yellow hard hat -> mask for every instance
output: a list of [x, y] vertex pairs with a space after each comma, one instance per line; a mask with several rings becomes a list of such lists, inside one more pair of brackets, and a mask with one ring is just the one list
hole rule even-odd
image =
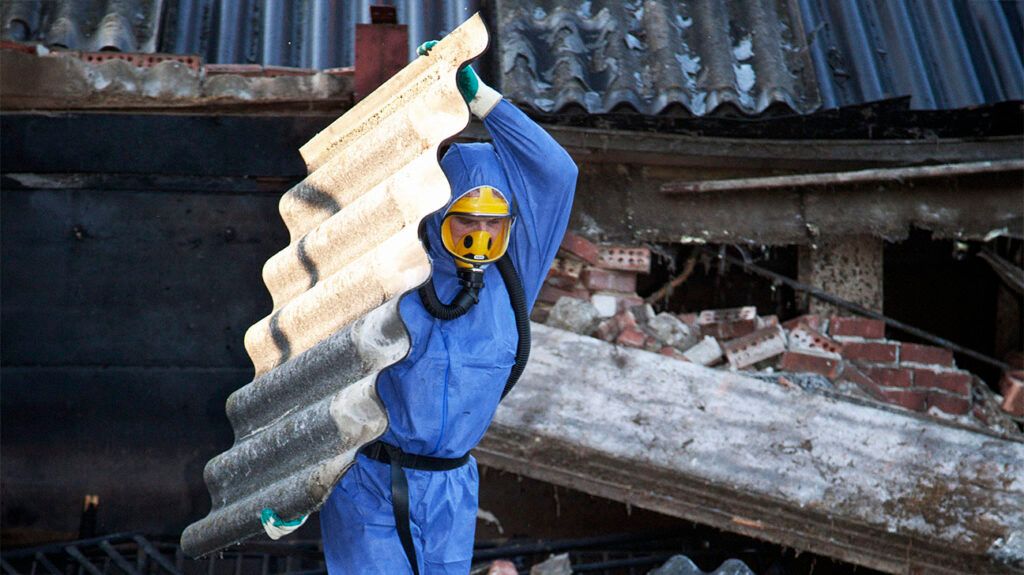
[[441, 223], [441, 236], [444, 247], [455, 259], [458, 267], [478, 267], [495, 261], [504, 255], [508, 246], [512, 224], [511, 204], [502, 192], [490, 186], [479, 186], [462, 194], [447, 210]]

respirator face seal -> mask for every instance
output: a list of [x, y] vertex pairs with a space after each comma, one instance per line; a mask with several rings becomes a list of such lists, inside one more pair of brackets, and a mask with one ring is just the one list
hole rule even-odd
[[511, 204], [505, 194], [490, 186], [478, 186], [462, 194], [446, 211], [441, 224], [441, 237], [444, 247], [455, 260], [459, 268], [479, 268], [497, 260], [504, 255], [508, 247], [513, 220]]

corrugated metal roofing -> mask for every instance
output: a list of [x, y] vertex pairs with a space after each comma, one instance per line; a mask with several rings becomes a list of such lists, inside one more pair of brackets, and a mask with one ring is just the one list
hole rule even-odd
[[192, 556], [203, 555], [261, 532], [259, 513], [266, 506], [288, 518], [318, 510], [354, 459], [358, 449], [383, 434], [388, 420], [376, 392], [376, 374], [408, 353], [409, 337], [398, 313], [398, 297], [426, 281], [432, 267], [417, 232], [422, 219], [445, 205], [452, 193], [438, 162], [439, 147], [469, 124], [469, 112], [454, 82], [456, 69], [485, 50], [488, 35], [478, 15], [443, 39], [428, 57], [417, 58], [300, 149], [310, 174], [282, 197], [279, 210], [290, 232], [291, 244], [268, 261], [262, 274], [273, 299], [274, 311], [247, 331], [244, 342], [256, 369], [256, 379], [230, 396], [226, 409], [236, 435], [233, 447], [209, 461], [203, 473], [214, 504], [209, 515], [184, 531], [181, 547]]
[[833, 108], [910, 95], [911, 109], [951, 109], [1024, 98], [1024, 67], [1022, 61], [1024, 23], [1024, 2], [941, 0], [799, 0], [824, 106]]
[[[490, 52], [500, 74], [490, 80], [511, 99], [547, 113], [575, 106], [594, 114], [626, 107], [650, 115], [678, 106], [699, 117], [727, 103], [748, 114], [757, 114], [778, 102], [800, 113], [908, 96], [913, 109], [950, 109], [1024, 98], [1024, 69], [1022, 65], [1024, 2], [937, 0], [741, 0], [726, 2], [637, 0], [497, 0], [491, 4], [498, 48]], [[476, 10], [481, 0], [294, 0], [23, 0], [2, 3], [3, 39], [32, 40], [84, 51], [109, 50], [201, 54], [210, 63], [247, 63], [319, 69], [354, 65], [354, 24], [369, 22], [369, 4], [396, 5], [399, 23], [409, 24], [409, 57], [423, 40], [440, 37]]]
[[683, 2], [596, 0], [565, 2], [558, 0], [498, 0], [496, 7], [499, 31], [497, 42], [501, 90], [512, 98], [544, 112], [558, 111], [568, 106], [579, 106], [591, 113], [605, 113], [625, 105], [645, 114], [656, 114], [676, 103], [699, 117], [727, 102], [746, 113], [757, 114], [777, 102], [802, 113], [812, 112], [820, 104], [813, 67], [806, 52], [798, 6], [794, 0], [738, 0], [734, 2]]
[[321, 69], [354, 65], [354, 28], [357, 23], [370, 23], [369, 6], [383, 4], [397, 7], [398, 22], [409, 25], [409, 57], [415, 57], [415, 47], [424, 41], [442, 37], [478, 10], [479, 0], [289, 0], [18, 0], [2, 2], [3, 39], [20, 41], [37, 41], [81, 51], [116, 50], [126, 52], [159, 52], [202, 55], [209, 63], [247, 63]]

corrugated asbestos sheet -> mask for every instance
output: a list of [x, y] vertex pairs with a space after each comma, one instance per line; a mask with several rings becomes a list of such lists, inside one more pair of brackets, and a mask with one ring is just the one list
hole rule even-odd
[[424, 41], [441, 37], [475, 12], [480, 0], [197, 0], [17, 0], [2, 2], [3, 39], [20, 41], [37, 41], [83, 51], [161, 52], [180, 54], [200, 54], [209, 63], [247, 63], [320, 69], [354, 65], [354, 31], [356, 23], [370, 23], [369, 6], [385, 4], [397, 7], [398, 22], [409, 25], [409, 58], [415, 57], [415, 47]]
[[1024, 67], [1022, 61], [1024, 22], [1024, 2], [979, 0], [799, 0], [824, 106], [834, 108], [909, 95], [911, 109], [952, 109], [1003, 101], [1024, 99]]
[[733, 2], [687, 2], [596, 0], [564, 2], [560, 0], [497, 0], [497, 15], [500, 34], [497, 38], [501, 90], [514, 99], [544, 112], [556, 112], [573, 105], [592, 113], [606, 113], [626, 106], [645, 114], [656, 114], [675, 104], [695, 115], [704, 115], [727, 103], [748, 114], [757, 114], [778, 102], [802, 114], [820, 107], [814, 69], [805, 48], [799, 8], [795, 0], [737, 0]]
[[83, 51], [155, 52], [165, 0], [60, 0], [54, 1], [32, 0], [22, 1], [2, 1], [3, 38], [7, 40], [24, 41], [42, 41], [48, 45]]
[[[574, 106], [594, 114], [628, 107], [647, 115], [678, 107], [695, 116], [708, 114], [726, 102], [745, 113], [758, 114], [777, 102], [800, 114], [910, 95], [913, 109], [948, 109], [1024, 98], [1024, 69], [1022, 65], [1024, 2], [985, 0], [738, 0], [732, 1], [494, 0], [492, 13], [499, 27], [496, 58], [499, 77], [490, 80], [511, 99], [548, 113]], [[409, 56], [422, 41], [442, 36], [479, 7], [480, 0], [294, 0], [22, 0], [2, 3], [3, 39], [32, 40], [79, 50], [200, 54], [210, 63], [249, 63], [319, 69], [354, 65], [354, 24], [369, 22], [370, 3], [396, 5], [399, 23], [409, 24]]]
[[475, 16], [444, 39], [427, 57], [418, 58], [300, 149], [310, 174], [281, 198], [280, 212], [290, 232], [291, 244], [268, 261], [263, 276], [273, 298], [274, 311], [247, 331], [244, 342], [256, 369], [257, 379], [229, 397], [226, 410], [236, 434], [233, 448], [209, 461], [204, 473], [212, 498], [212, 513], [183, 532], [182, 547], [191, 557], [206, 554], [260, 532], [259, 511], [268, 506], [287, 518], [317, 510], [353, 460], [359, 448], [384, 433], [388, 421], [376, 393], [376, 374], [408, 353], [409, 340], [397, 311], [397, 297], [426, 281], [431, 265], [417, 234], [421, 219], [444, 206], [452, 193], [438, 162], [439, 147], [467, 126], [470, 114], [454, 83], [457, 67], [481, 54], [487, 45], [487, 33], [479, 16]]

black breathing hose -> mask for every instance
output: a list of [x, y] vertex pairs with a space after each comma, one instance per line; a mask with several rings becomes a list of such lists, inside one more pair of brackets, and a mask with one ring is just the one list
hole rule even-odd
[[428, 278], [427, 282], [418, 289], [424, 306], [431, 315], [441, 320], [451, 320], [460, 317], [469, 311], [478, 301], [478, 294], [479, 288], [463, 287], [449, 305], [441, 302], [437, 295], [431, 278]]
[[518, 336], [518, 340], [514, 364], [501, 396], [502, 400], [511, 391], [525, 369], [530, 354], [531, 338], [530, 324], [525, 293], [521, 280], [509, 256], [507, 254], [497, 261], [497, 266], [508, 292], [514, 313]]
[[[497, 267], [506, 287], [514, 313], [518, 337], [515, 361], [502, 393], [501, 399], [508, 395], [524, 371], [530, 354], [531, 338], [530, 325], [525, 292], [520, 278], [508, 254], [497, 260]], [[431, 278], [418, 290], [424, 306], [431, 315], [441, 320], [451, 320], [462, 316], [478, 302], [479, 287], [464, 286], [449, 305], [441, 302], [437, 295]]]

